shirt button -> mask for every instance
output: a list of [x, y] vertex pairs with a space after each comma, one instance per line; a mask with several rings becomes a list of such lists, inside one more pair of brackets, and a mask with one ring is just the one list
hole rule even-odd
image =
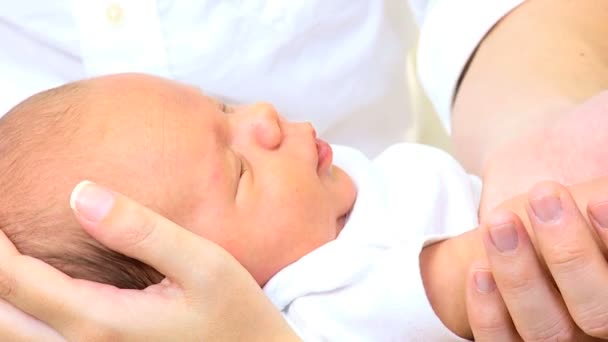
[[111, 4], [106, 10], [106, 18], [108, 22], [114, 25], [119, 25], [123, 20], [124, 16], [124, 12], [122, 8], [119, 4]]

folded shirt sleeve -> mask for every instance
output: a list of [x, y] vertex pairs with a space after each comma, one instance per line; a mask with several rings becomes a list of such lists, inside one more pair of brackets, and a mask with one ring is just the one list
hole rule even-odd
[[453, 100], [458, 82], [466, 64], [480, 42], [491, 28], [508, 13], [523, 2], [523, 0], [435, 0], [428, 3], [423, 17], [417, 56], [417, 61], [419, 77], [422, 85], [430, 99], [442, 123], [448, 132], [451, 132], [451, 117]]

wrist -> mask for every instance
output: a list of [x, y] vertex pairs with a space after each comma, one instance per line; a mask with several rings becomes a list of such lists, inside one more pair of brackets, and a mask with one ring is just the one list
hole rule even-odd
[[423, 283], [427, 297], [435, 313], [445, 326], [455, 334], [463, 338], [472, 339], [472, 334], [467, 318], [465, 297], [466, 275], [473, 261], [485, 255], [477, 229], [460, 235], [425, 247], [420, 254], [420, 266]]

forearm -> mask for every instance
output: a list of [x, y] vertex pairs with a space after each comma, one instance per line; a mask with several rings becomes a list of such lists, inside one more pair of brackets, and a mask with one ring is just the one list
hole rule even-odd
[[[450, 330], [463, 337], [468, 338], [472, 337], [466, 314], [465, 292], [466, 276], [473, 261], [485, 257], [484, 247], [477, 229], [451, 239], [426, 247], [421, 254], [421, 267], [425, 290], [433, 308], [441, 320]], [[568, 187], [582, 212], [586, 212], [587, 204], [594, 194], [608, 191], [608, 176]], [[533, 242], [535, 242], [534, 235], [531, 230], [526, 209], [528, 202], [527, 194], [523, 194], [501, 204], [500, 207], [512, 211], [521, 218]]]
[[608, 2], [601, 0], [528, 0], [498, 23], [480, 44], [463, 78], [456, 96], [453, 111], [453, 140], [455, 153], [469, 171], [480, 175], [487, 157], [503, 144], [537, 128], [546, 127], [577, 104], [608, 87], [608, 42], [605, 38], [608, 34], [607, 16]]

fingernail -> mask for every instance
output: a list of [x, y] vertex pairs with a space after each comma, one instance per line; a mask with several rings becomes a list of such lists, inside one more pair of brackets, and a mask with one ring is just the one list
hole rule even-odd
[[491, 240], [495, 247], [501, 252], [511, 251], [516, 249], [518, 245], [518, 238], [516, 230], [513, 224], [509, 222], [491, 226], [490, 225], [489, 230]]
[[79, 183], [72, 191], [70, 199], [70, 206], [78, 215], [87, 220], [93, 222], [99, 222], [105, 218], [114, 205], [114, 194], [107, 190], [89, 181], [86, 180]]
[[557, 194], [550, 194], [535, 198], [530, 200], [530, 205], [536, 217], [540, 220], [544, 222], [550, 222], [554, 221], [559, 220], [562, 214], [562, 206], [560, 198]]
[[484, 294], [487, 294], [495, 290], [496, 284], [493, 277], [491, 273], [486, 271], [476, 271], [474, 274], [474, 282], [477, 290]]
[[602, 228], [608, 228], [608, 202], [602, 202], [589, 207], [589, 210], [592, 217], [595, 222]]

